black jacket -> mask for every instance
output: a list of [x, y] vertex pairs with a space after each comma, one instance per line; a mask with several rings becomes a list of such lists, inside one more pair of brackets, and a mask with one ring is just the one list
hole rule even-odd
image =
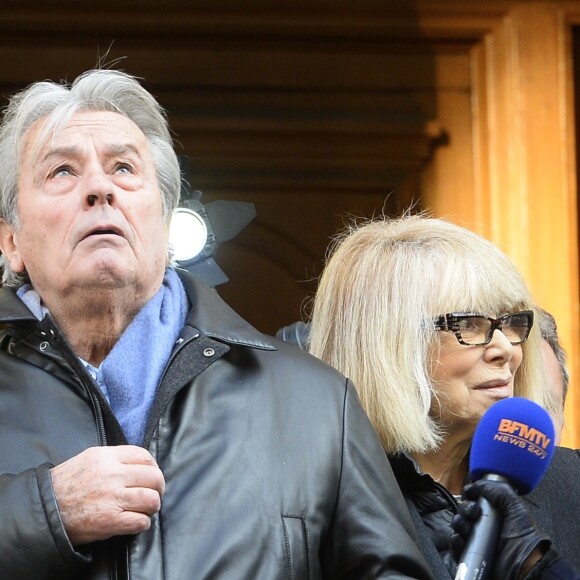
[[457, 501], [445, 487], [434, 480], [430, 475], [420, 472], [418, 465], [411, 458], [404, 454], [398, 454], [389, 457], [392, 468], [409, 508], [413, 520], [419, 535], [420, 544], [426, 558], [437, 580], [447, 580], [454, 577], [456, 565], [449, 552], [449, 538], [452, 531], [451, 521], [457, 510]]
[[39, 323], [10, 289], [0, 289], [0, 440], [0, 577], [11, 580], [118, 579], [145, 580], [350, 578], [431, 578], [430, 572], [413, 540], [414, 528], [382, 450], [350, 384], [336, 372], [298, 349], [258, 333], [225, 305], [214, 291], [183, 275], [183, 280], [191, 305], [186, 325], [161, 381], [146, 432], [145, 443], [164, 473], [166, 484], [161, 510], [152, 520], [151, 530], [136, 536], [117, 538], [74, 550], [61, 524], [48, 469], [91, 446], [125, 444], [124, 435], [104, 398], [48, 317]]
[[559, 555], [580, 572], [580, 451], [561, 447], [556, 447], [554, 455], [547, 471], [537, 487], [528, 495], [524, 499], [539, 527], [544, 531], [549, 534]]
[[[580, 570], [580, 495], [579, 491], [580, 471], [580, 451], [556, 446], [553, 458], [544, 477], [536, 488], [529, 494], [523, 497], [527, 507], [541, 530], [549, 535], [553, 541], [553, 546], [560, 556], [570, 565]], [[415, 463], [405, 455], [390, 456], [391, 465], [404, 495], [419, 535], [419, 541], [425, 556], [438, 580], [446, 580], [454, 577], [455, 566], [449, 552], [448, 542], [451, 531], [451, 521], [457, 510], [457, 501], [444, 486], [434, 481], [429, 475], [420, 473]]]

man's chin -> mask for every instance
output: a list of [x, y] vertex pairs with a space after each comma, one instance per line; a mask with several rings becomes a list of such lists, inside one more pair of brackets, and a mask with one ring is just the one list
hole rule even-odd
[[129, 287], [137, 284], [137, 278], [134, 265], [129, 265], [125, 260], [104, 260], [100, 259], [86, 265], [82, 269], [79, 273], [76, 286], [88, 289], [98, 290], [115, 289]]

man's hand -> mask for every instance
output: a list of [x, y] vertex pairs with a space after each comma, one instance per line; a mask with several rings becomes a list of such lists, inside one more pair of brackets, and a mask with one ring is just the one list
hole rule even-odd
[[150, 517], [159, 511], [165, 487], [164, 477], [156, 462], [148, 451], [138, 446], [124, 446], [98, 447], [89, 448], [65, 462], [51, 469], [52, 482], [64, 526], [72, 545], [80, 545], [118, 535], [137, 534], [150, 528]]

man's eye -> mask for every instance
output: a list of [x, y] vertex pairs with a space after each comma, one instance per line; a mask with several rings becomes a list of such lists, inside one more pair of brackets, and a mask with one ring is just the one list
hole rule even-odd
[[116, 172], [123, 174], [129, 174], [133, 173], [133, 169], [132, 166], [126, 163], [118, 163], [116, 167]]
[[70, 167], [68, 166], [60, 166], [51, 172], [51, 176], [54, 177], [65, 177], [71, 175], [72, 175], [72, 171]]

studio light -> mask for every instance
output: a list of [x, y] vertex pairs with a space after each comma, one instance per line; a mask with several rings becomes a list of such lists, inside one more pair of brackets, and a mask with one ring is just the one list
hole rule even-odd
[[169, 236], [170, 242], [174, 250], [174, 259], [183, 265], [197, 258], [204, 248], [208, 237], [208, 230], [204, 219], [196, 211], [182, 207], [178, 207], [175, 211], [171, 220]]
[[201, 201], [202, 193], [198, 190], [193, 190], [190, 185], [190, 162], [186, 156], [179, 156], [182, 178], [181, 196], [179, 205], [174, 212], [170, 225], [169, 238], [172, 247], [174, 259], [179, 267], [187, 270], [213, 287], [227, 282], [228, 278], [215, 261], [213, 257], [219, 244], [229, 241], [253, 220], [256, 215], [253, 203], [233, 201], [219, 200], [204, 205]]

